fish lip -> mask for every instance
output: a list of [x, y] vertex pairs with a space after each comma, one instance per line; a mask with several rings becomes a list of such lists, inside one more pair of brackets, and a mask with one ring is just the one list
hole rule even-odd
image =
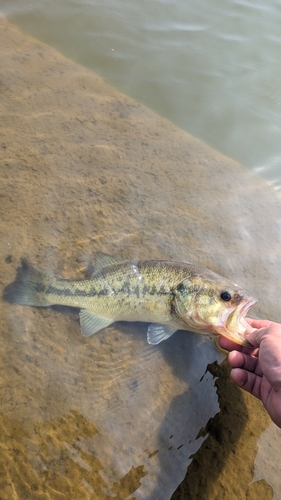
[[252, 298], [251, 297], [244, 305], [242, 302], [241, 306], [241, 310], [239, 312], [239, 322], [240, 320], [240, 319], [244, 318], [248, 310], [258, 302], [256, 299]]
[[[225, 324], [225, 329], [228, 334], [228, 338], [229, 338], [235, 342], [239, 343], [245, 346], [251, 346], [244, 337], [244, 333], [249, 325], [244, 318], [249, 309], [257, 303], [257, 300], [253, 298], [250, 298], [240, 304], [234, 311], [230, 312]], [[237, 322], [238, 328], [234, 333], [228, 329], [228, 323], [231, 322], [231, 318], [234, 313], [238, 314]]]

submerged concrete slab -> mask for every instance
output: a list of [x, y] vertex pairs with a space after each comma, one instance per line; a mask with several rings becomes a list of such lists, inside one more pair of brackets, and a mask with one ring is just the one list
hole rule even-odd
[[[260, 301], [253, 312], [257, 316], [280, 321], [279, 302], [281, 288], [280, 237], [281, 203], [277, 195], [265, 181], [141, 105], [107, 85], [99, 76], [65, 58], [56, 51], [23, 33], [2, 18], [0, 24], [0, 160], [0, 280], [2, 287], [13, 280], [21, 256], [26, 255], [33, 262], [66, 278], [81, 278], [97, 250], [120, 255], [126, 258], [187, 260], [210, 268], [247, 288]], [[239, 390], [229, 379], [227, 363], [219, 366], [213, 361], [223, 359], [209, 341], [195, 335], [180, 332], [158, 347], [146, 345], [146, 324], [118, 324], [89, 339], [81, 338], [77, 313], [34, 309], [2, 303], [0, 315], [2, 369], [1, 396], [2, 447], [8, 451], [2, 455], [1, 488], [9, 499], [15, 490], [19, 498], [31, 490], [34, 498], [105, 498], [146, 498], [159, 500], [169, 498], [190, 465], [185, 479], [172, 498], [271, 498], [274, 483], [262, 479], [262, 460], [259, 456], [258, 482], [252, 484], [258, 439], [271, 422], [260, 402]], [[217, 377], [218, 403], [212, 375]], [[193, 461], [188, 456], [196, 452]]]

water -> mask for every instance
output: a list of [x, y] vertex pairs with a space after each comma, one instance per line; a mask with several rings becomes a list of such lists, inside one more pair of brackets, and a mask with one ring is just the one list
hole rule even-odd
[[[66, 60], [56, 52], [24, 36], [4, 23], [0, 30], [1, 40], [1, 96], [0, 273], [1, 289], [13, 279], [21, 256], [25, 254], [33, 262], [66, 278], [84, 277], [88, 263], [94, 263], [94, 252], [101, 250], [128, 258], [166, 258], [191, 261], [209, 268], [243, 285], [260, 300], [254, 314], [279, 321], [280, 271], [280, 202], [277, 193], [263, 180], [139, 104], [109, 87], [96, 75]], [[2, 303], [0, 318], [2, 463], [0, 479], [2, 498], [118, 498], [169, 499], [183, 477], [194, 453], [196, 474], [190, 473], [186, 487], [199, 492], [197, 498], [222, 498], [265, 497], [262, 486], [278, 498], [279, 479], [273, 472], [280, 447], [274, 452], [274, 462], [268, 450], [274, 439], [280, 446], [280, 432], [273, 427], [261, 404], [231, 384], [226, 368], [216, 368], [214, 361], [224, 358], [207, 338], [178, 333], [156, 348], [146, 344], [146, 324], [118, 324], [87, 340], [80, 335], [77, 312], [68, 310], [41, 310]], [[208, 30], [236, 8], [265, 24], [273, 12], [278, 19], [278, 5], [254, 6], [228, 3], [230, 11], [216, 3], [200, 11], [195, 4], [189, 12], [192, 22], [184, 20], [184, 5], [164, 4], [87, 4], [87, 16], [81, 17], [78, 3], [2, 4], [4, 10], [31, 32], [55, 45], [55, 33], [63, 52], [87, 65], [91, 59], [95, 69], [128, 93], [154, 107], [177, 122], [192, 115], [180, 104], [187, 101], [190, 111], [196, 102], [199, 110], [212, 47], [203, 39]], [[157, 70], [153, 54], [163, 54], [169, 45], [181, 48], [184, 44], [180, 37], [187, 33], [192, 39], [199, 54], [201, 40], [202, 84], [193, 65], [194, 93], [199, 98], [179, 101], [174, 57], [167, 58], [173, 71], [174, 85], [159, 74], [145, 93], [141, 84]], [[218, 102], [216, 87], [208, 94], [202, 114], [194, 112], [192, 122], [204, 131], [213, 99]], [[238, 119], [221, 127], [232, 142], [233, 132], [240, 133], [240, 123]], [[93, 50], [82, 49], [82, 32], [86, 39], [95, 38], [98, 49], [94, 60]], [[221, 61], [213, 60], [221, 70], [220, 78], [232, 64], [225, 56]], [[265, 146], [270, 136], [265, 134], [266, 142], [257, 141], [267, 164], [270, 158]], [[125, 88], [119, 85], [122, 63], [126, 67]], [[151, 57], [151, 70], [146, 69], [150, 58], [138, 56], [143, 46]], [[243, 109], [240, 98], [227, 103]], [[174, 97], [164, 99], [166, 86]], [[122, 44], [127, 37], [131, 42], [126, 50]], [[77, 37], [72, 45], [66, 32]], [[70, 22], [60, 22], [67, 11]], [[134, 29], [138, 21], [147, 28]], [[213, 375], [218, 376], [217, 395]], [[132, 36], [138, 36], [138, 42], [131, 44]], [[180, 58], [179, 71], [186, 69]], [[170, 113], [172, 109], [178, 110], [174, 119]], [[95, 6], [95, 18], [88, 16]], [[267, 117], [270, 121], [272, 115], [267, 106]], [[102, 49], [107, 56], [102, 64]], [[79, 59], [79, 50], [86, 60]]]
[[1, 0], [2, 10], [14, 21], [36, 37], [56, 47], [67, 56], [104, 76], [107, 81], [164, 116], [225, 154], [237, 160], [268, 178], [276, 188], [280, 190], [281, 126], [281, 92], [279, 83], [281, 78], [280, 58], [281, 40], [280, 33], [281, 1], [271, 0], [267, 2], [206, 0], [195, 1], [167, 0], [95, 1], [43, 0], [36, 2], [23, 0], [11, 2]]

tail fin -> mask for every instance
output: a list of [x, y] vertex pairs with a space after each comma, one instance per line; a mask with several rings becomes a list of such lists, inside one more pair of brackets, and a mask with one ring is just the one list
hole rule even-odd
[[15, 281], [4, 288], [3, 299], [9, 302], [23, 305], [38, 306], [49, 306], [46, 294], [46, 291], [52, 279], [52, 275], [46, 271], [35, 266], [28, 262], [26, 258], [22, 258], [21, 263], [21, 267], [17, 268], [17, 273]]

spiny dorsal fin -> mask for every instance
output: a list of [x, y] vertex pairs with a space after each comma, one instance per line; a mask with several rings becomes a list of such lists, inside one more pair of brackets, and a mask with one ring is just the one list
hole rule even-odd
[[111, 265], [123, 262], [126, 262], [126, 259], [116, 256], [112, 256], [105, 253], [99, 251], [94, 254], [95, 261], [95, 265], [93, 275], [98, 272], [102, 269]]
[[168, 339], [171, 335], [177, 331], [177, 328], [166, 325], [154, 323], [150, 325], [149, 325], [147, 333], [147, 340], [149, 344], [156, 345], [160, 343], [162, 341]]

